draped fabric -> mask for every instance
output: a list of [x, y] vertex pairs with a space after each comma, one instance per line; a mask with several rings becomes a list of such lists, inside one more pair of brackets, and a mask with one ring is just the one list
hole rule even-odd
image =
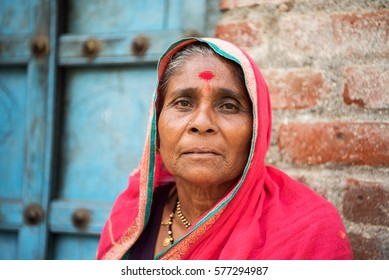
[[[231, 43], [216, 38], [186, 38], [172, 45], [161, 58], [158, 65], [158, 78], [160, 79], [171, 56], [184, 46], [193, 42], [200, 41], [208, 44], [216, 53], [239, 64], [243, 69], [246, 87], [253, 105], [253, 130], [250, 154], [242, 175], [227, 194], [215, 205], [195, 221], [183, 237], [175, 241], [173, 245], [157, 255], [155, 259], [352, 259], [352, 253], [346, 232], [338, 212], [331, 204], [308, 188], [276, 168], [265, 165], [265, 156], [270, 144], [271, 130], [271, 106], [267, 86], [258, 67], [246, 53]], [[142, 159], [137, 169], [130, 175], [128, 187], [117, 199], [102, 232], [97, 254], [98, 259], [122, 259], [141, 234], [149, 219], [152, 199], [154, 190], [165, 183], [174, 181], [174, 177], [166, 170], [156, 149], [157, 130], [156, 125], [156, 107], [159, 90], [157, 87], [150, 112], [148, 130]]]

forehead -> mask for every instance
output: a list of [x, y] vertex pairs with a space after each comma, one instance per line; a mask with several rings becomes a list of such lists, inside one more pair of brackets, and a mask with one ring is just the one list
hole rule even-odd
[[[221, 98], [227, 96], [227, 91], [229, 96], [239, 99], [247, 103], [251, 108], [251, 100], [244, 82], [243, 73], [239, 73], [236, 68], [241, 66], [234, 66], [233, 62], [215, 55], [194, 55], [187, 59], [182, 64], [172, 75], [168, 81], [165, 93], [163, 99], [168, 96], [168, 99], [183, 95], [194, 94], [198, 97], [204, 98]], [[199, 93], [205, 93], [204, 95]]]
[[192, 82], [197, 82], [198, 80], [207, 81], [218, 82], [216, 81], [223, 82], [229, 84], [234, 84], [239, 87], [244, 87], [243, 76], [240, 80], [239, 70], [236, 69], [238, 65], [235, 66], [233, 62], [225, 58], [223, 58], [215, 54], [214, 55], [206, 54], [194, 54], [181, 61], [180, 65], [175, 70], [172, 74], [168, 82], [170, 84], [175, 81], [185, 81], [189, 83]]

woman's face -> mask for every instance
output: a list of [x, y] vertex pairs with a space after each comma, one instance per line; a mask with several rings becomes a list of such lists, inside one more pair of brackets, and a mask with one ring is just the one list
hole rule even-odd
[[168, 171], [178, 179], [204, 186], [223, 186], [230, 187], [242, 173], [246, 164], [250, 149], [252, 130], [252, 110], [251, 102], [244, 86], [233, 74], [232, 66], [215, 56], [194, 55], [185, 61], [183, 65], [173, 74], [168, 82], [164, 100], [158, 122], [158, 129], [160, 144], [160, 155]]

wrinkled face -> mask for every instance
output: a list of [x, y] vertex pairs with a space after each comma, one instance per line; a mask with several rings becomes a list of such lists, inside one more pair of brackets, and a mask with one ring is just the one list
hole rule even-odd
[[177, 179], [206, 186], [225, 186], [229, 187], [239, 178], [243, 171], [249, 155], [252, 132], [252, 115], [251, 102], [244, 86], [233, 74], [232, 66], [216, 56], [208, 56], [194, 55], [185, 61], [183, 65], [171, 77], [167, 84], [166, 93], [158, 122], [158, 129], [160, 144], [160, 154], [166, 167]]

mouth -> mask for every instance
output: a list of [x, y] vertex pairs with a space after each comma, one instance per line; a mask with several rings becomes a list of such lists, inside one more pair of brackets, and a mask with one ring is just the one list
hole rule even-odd
[[182, 153], [182, 155], [186, 155], [201, 156], [220, 156], [221, 154], [221, 152], [214, 148], [206, 147], [192, 147], [194, 148], [189, 148], [184, 150]]

